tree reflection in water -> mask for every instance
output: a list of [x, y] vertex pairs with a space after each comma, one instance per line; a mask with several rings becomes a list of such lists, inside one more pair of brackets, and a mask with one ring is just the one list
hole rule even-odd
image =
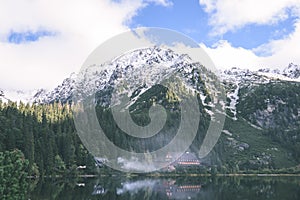
[[187, 199], [220, 199], [224, 200], [241, 199], [256, 199], [260, 200], [269, 199], [275, 200], [288, 199], [300, 199], [300, 181], [298, 177], [214, 177], [173, 177], [169, 178], [147, 177], [142, 176], [138, 177], [130, 178], [116, 176], [114, 177], [101, 177], [98, 179], [67, 180], [56, 181], [52, 180], [47, 180], [41, 181], [30, 195], [30, 199], [91, 199], [112, 200], [116, 199], [121, 200], [140, 200], [144, 199], [151, 200], [167, 200], [172, 199], [176, 200]]

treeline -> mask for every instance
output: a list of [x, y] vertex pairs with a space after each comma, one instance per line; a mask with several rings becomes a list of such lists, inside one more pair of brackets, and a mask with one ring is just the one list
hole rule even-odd
[[65, 104], [55, 103], [47, 105], [30, 105], [28, 104], [11, 102], [5, 103], [0, 102], [0, 152], [11, 151], [17, 149], [21, 151], [29, 162], [29, 166], [28, 171], [30, 176], [48, 175], [57, 174], [75, 171], [78, 166], [83, 165], [88, 165], [87, 168], [94, 166], [93, 158], [84, 147], [81, 142], [75, 131], [74, 123], [72, 117], [72, 112], [69, 104]]

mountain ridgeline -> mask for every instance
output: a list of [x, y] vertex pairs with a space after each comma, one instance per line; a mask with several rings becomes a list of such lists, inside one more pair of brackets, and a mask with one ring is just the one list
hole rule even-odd
[[[214, 74], [199, 64], [192, 62], [188, 55], [180, 55], [168, 50], [153, 47], [134, 51], [106, 64], [110, 66], [104, 70], [96, 65], [89, 67], [90, 75], [80, 82], [84, 93], [89, 94], [96, 93], [96, 106], [98, 120], [106, 135], [114, 144], [124, 149], [136, 152], [153, 151], [167, 145], [177, 132], [180, 124], [181, 110], [180, 106], [181, 98], [169, 88], [174, 87], [184, 95], [191, 95], [197, 97], [200, 114], [199, 128], [196, 137], [189, 150], [197, 156], [210, 122], [214, 117], [211, 92], [207, 84], [209, 77], [213, 80], [217, 80]], [[278, 170], [298, 166], [300, 162], [300, 67], [291, 63], [285, 70], [278, 70], [263, 69], [255, 71], [233, 68], [220, 73], [220, 83], [225, 89], [226, 97], [225, 108], [223, 112], [226, 118], [222, 134], [212, 152], [200, 161], [209, 169], [213, 165], [217, 171], [224, 173], [229, 173], [252, 170]], [[71, 170], [81, 165], [87, 165], [93, 169], [93, 161], [90, 155], [76, 135], [71, 108], [73, 96], [78, 88], [75, 74], [64, 80], [62, 84], [52, 91], [39, 90], [30, 100], [31, 104], [15, 103], [8, 101], [5, 92], [0, 92], [0, 142], [0, 151], [20, 149], [28, 160], [31, 167], [31, 173], [51, 174], [61, 170]], [[111, 110], [112, 99], [114, 91], [120, 95], [129, 94], [130, 100], [128, 106], [132, 119], [137, 125], [144, 126], [151, 123], [148, 111], [151, 106], [160, 105], [165, 108], [167, 115], [166, 123], [161, 131], [155, 136], [148, 138], [137, 138], [127, 134], [119, 128], [114, 119]], [[174, 72], [180, 74], [185, 84], [181, 85], [175, 81], [169, 87], [155, 84]], [[149, 75], [156, 77], [151, 79], [144, 78]], [[154, 64], [159, 67], [151, 68]], [[118, 91], [113, 90], [117, 87]]]

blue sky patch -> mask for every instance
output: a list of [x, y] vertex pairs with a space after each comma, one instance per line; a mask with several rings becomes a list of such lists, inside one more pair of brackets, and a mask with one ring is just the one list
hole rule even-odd
[[132, 19], [130, 25], [129, 23], [130, 28], [135, 28], [139, 26], [169, 28], [178, 31], [187, 35], [197, 42], [202, 43], [210, 47], [220, 40], [227, 40], [234, 47], [242, 47], [246, 49], [252, 49], [267, 43], [272, 40], [282, 39], [294, 31], [294, 23], [297, 18], [292, 16], [290, 13], [288, 18], [275, 24], [266, 25], [250, 24], [234, 31], [230, 31], [220, 36], [212, 36], [211, 32], [213, 28], [209, 24], [209, 16], [199, 4], [199, 0], [191, 0], [187, 1], [179, 0], [173, 0], [173, 5], [168, 7], [152, 4], [140, 10], [138, 14]]
[[179, 1], [172, 1], [174, 5], [166, 7], [154, 4], [150, 4], [145, 8], [139, 11], [138, 15], [135, 16], [131, 21], [130, 28], [135, 28], [140, 26], [151, 27], [158, 27], [172, 29], [178, 31], [187, 35], [195, 40], [195, 41], [200, 42], [208, 41], [209, 42], [214, 43], [217, 41], [212, 39], [207, 36], [211, 28], [207, 26], [208, 22], [208, 16], [201, 8], [198, 1], [196, 0], [183, 1], [177, 0]]
[[55, 34], [55, 33], [48, 31], [38, 31], [34, 32], [30, 31], [24, 32], [15, 32], [13, 31], [8, 35], [7, 40], [9, 43], [18, 44], [20, 44], [30, 42], [34, 42], [39, 40], [40, 38], [50, 36], [54, 36]]
[[233, 32], [228, 32], [224, 34], [222, 38], [229, 41], [234, 47], [242, 47], [247, 49], [251, 49], [259, 46], [263, 44], [267, 43], [272, 40], [275, 40], [282, 39], [291, 33], [294, 32], [295, 28], [294, 25], [296, 18], [291, 17], [274, 25], [263, 25], [251, 24], [244, 27]]

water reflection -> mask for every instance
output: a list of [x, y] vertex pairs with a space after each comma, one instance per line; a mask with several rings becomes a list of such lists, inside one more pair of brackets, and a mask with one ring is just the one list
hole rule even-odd
[[139, 177], [129, 178], [123, 177], [102, 177], [98, 179], [87, 179], [72, 181], [44, 180], [39, 183], [29, 197], [31, 199], [95, 199], [112, 200], [116, 199], [125, 200], [159, 200], [206, 199], [223, 199], [227, 200], [238, 199], [270, 199], [274, 200], [285, 199], [300, 199], [300, 178], [296, 177], [223, 177], [216, 178], [206, 177], [175, 177], [169, 178]]
[[122, 187], [117, 189], [116, 191], [117, 195], [122, 195], [128, 193], [132, 194], [131, 195], [131, 196], [136, 195], [140, 192], [141, 193], [146, 193], [150, 191], [154, 194], [155, 192], [156, 196], [158, 196], [164, 199], [189, 199], [197, 197], [197, 195], [200, 191], [201, 187], [201, 184], [177, 184], [175, 179], [170, 179], [166, 180], [162, 179], [157, 179], [155, 180], [151, 179], [147, 179], [145, 180], [140, 180], [129, 182], [122, 183]]

